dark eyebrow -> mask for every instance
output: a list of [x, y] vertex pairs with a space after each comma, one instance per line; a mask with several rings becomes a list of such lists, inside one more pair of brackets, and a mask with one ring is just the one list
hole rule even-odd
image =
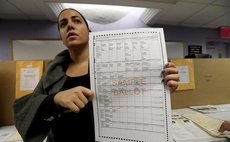
[[[79, 16], [72, 16], [71, 19], [78, 18], [82, 20], [83, 19]], [[67, 20], [68, 19], [64, 18], [60, 20], [59, 23]]]
[[60, 20], [59, 23], [60, 23], [64, 21], [68, 21], [66, 20], [68, 19], [64, 18]]
[[82, 20], [83, 19], [79, 16], [72, 16], [71, 19], [78, 18]]

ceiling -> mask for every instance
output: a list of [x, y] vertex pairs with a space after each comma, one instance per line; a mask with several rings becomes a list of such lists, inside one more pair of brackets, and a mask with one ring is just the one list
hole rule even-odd
[[[143, 7], [147, 8], [145, 12], [139, 17], [142, 21], [148, 25], [157, 24], [175, 25], [180, 26], [198, 27], [213, 28], [217, 28], [222, 26], [226, 26], [230, 27], [230, 0], [115, 0], [99, 0], [95, 1], [89, 0], [78, 0], [78, 3], [98, 4], [109, 5], [118, 5], [139, 7]], [[75, 0], [0, 0], [0, 20], [5, 19], [31, 20], [48, 20], [55, 21], [57, 17], [57, 13], [64, 7], [59, 3], [73, 3], [77, 1]], [[154, 16], [152, 8], [158, 9], [160, 11]], [[109, 17], [116, 17], [107, 12], [111, 16], [104, 17], [105, 19]], [[90, 15], [95, 13], [90, 10], [86, 10], [93, 12], [87, 14]]]

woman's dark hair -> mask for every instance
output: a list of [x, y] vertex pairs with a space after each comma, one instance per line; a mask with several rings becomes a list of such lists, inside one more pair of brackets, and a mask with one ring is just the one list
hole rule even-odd
[[[59, 13], [58, 17], [58, 21], [59, 19], [59, 18], [62, 12], [66, 10], [71, 10], [75, 11], [80, 14], [80, 15], [83, 19], [88, 29], [89, 29], [88, 23], [87, 22], [84, 16], [78, 11], [72, 8], [66, 8], [68, 9], [64, 9]], [[60, 30], [59, 25], [59, 21], [58, 22], [57, 20], [58, 26], [58, 30]]]

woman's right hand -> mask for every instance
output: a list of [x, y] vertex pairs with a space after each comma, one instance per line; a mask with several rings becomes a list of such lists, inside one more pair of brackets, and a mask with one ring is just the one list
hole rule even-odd
[[56, 94], [54, 98], [54, 104], [55, 102], [56, 106], [61, 107], [67, 109], [68, 109], [73, 112], [77, 113], [82, 109], [83, 109], [88, 102], [92, 100], [94, 94], [93, 91], [87, 88], [80, 86], [76, 87], [75, 87], [68, 90], [62, 91]]

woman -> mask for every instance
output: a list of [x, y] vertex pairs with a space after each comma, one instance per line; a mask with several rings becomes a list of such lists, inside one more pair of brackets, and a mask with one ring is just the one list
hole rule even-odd
[[[91, 142], [95, 141], [94, 138], [94, 129], [92, 109], [92, 101], [93, 93], [90, 89], [89, 68], [89, 47], [88, 43], [89, 37], [89, 30], [88, 25], [84, 17], [77, 11], [73, 9], [66, 9], [61, 11], [58, 17], [58, 28], [63, 42], [68, 49], [57, 55], [53, 61], [49, 64], [40, 81], [33, 93], [26, 96], [15, 101], [14, 105], [15, 125], [20, 134], [25, 142], [40, 142], [47, 136], [47, 141], [50, 142], [78, 141]], [[164, 82], [170, 87], [172, 91], [176, 90], [178, 83], [178, 71], [173, 63], [168, 63], [163, 71], [165, 75]]]

